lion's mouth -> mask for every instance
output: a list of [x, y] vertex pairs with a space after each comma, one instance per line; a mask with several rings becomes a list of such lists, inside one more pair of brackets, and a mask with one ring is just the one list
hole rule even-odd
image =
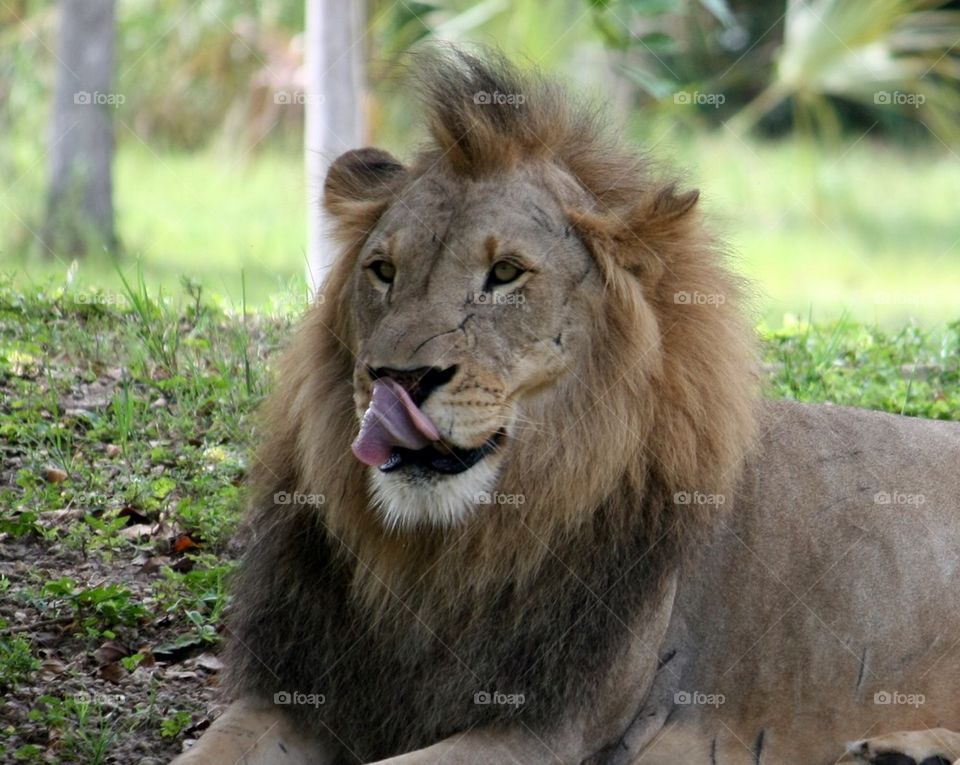
[[433, 444], [420, 449], [395, 448], [386, 462], [378, 466], [381, 472], [388, 473], [407, 467], [417, 467], [444, 474], [458, 474], [471, 468], [481, 460], [495, 451], [505, 438], [504, 431], [499, 431], [478, 448], [469, 449]]
[[495, 450], [505, 434], [500, 430], [478, 448], [461, 448], [443, 441], [436, 427], [414, 401], [404, 387], [392, 379], [376, 379], [373, 383], [370, 402], [361, 422], [360, 431], [352, 446], [353, 454], [367, 465], [378, 468], [383, 472], [390, 472], [413, 466], [443, 474], [457, 474], [469, 469]]

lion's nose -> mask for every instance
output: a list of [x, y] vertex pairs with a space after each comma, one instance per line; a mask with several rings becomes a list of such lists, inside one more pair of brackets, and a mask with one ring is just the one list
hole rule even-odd
[[410, 369], [401, 369], [386, 367], [367, 368], [372, 379], [385, 378], [392, 379], [405, 388], [416, 405], [420, 406], [433, 391], [452, 380], [458, 369], [456, 364], [446, 368], [432, 367], [421, 367]]

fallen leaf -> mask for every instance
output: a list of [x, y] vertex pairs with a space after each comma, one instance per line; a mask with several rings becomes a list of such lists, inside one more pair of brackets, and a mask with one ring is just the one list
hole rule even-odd
[[41, 672], [45, 674], [54, 675], [62, 674], [66, 670], [66, 666], [60, 659], [53, 657], [49, 657], [41, 663]]
[[223, 669], [223, 663], [216, 655], [209, 653], [203, 653], [196, 657], [195, 662], [198, 667], [214, 672], [217, 672]]
[[65, 525], [72, 521], [83, 518], [86, 513], [85, 509], [81, 507], [73, 507], [41, 512], [40, 515], [40, 524], [47, 528], [51, 528], [57, 525]]
[[127, 649], [115, 641], [107, 641], [93, 652], [93, 656], [99, 665], [109, 665], [128, 655]]
[[186, 670], [172, 670], [166, 673], [166, 677], [174, 679], [190, 680], [198, 678], [198, 672]]
[[171, 564], [171, 559], [167, 556], [154, 556], [148, 558], [144, 561], [140, 570], [143, 573], [154, 573], [162, 567]]
[[114, 683], [118, 683], [125, 677], [126, 673], [122, 666], [118, 663], [111, 663], [100, 667], [97, 673], [99, 677]]
[[198, 546], [188, 534], [184, 533], [175, 538], [171, 546], [173, 553], [181, 553], [188, 549], [196, 547]]
[[126, 539], [133, 540], [150, 536], [155, 527], [151, 524], [136, 524], [119, 530], [119, 535]]
[[68, 473], [60, 468], [49, 466], [44, 468], [43, 472], [43, 476], [46, 481], [50, 483], [60, 483], [64, 481], [68, 478]]

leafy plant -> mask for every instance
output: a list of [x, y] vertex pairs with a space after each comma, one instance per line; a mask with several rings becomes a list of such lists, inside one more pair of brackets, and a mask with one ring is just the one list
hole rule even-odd
[[160, 724], [160, 735], [165, 738], [175, 738], [191, 724], [191, 715], [187, 712], [182, 710], [178, 710], [173, 712], [162, 720]]
[[108, 752], [117, 732], [114, 722], [98, 703], [92, 702], [83, 693], [63, 699], [48, 695], [38, 697], [39, 706], [30, 711], [30, 719], [41, 722], [48, 728], [61, 732], [61, 750], [67, 761], [82, 762], [91, 765], [102, 765], [106, 760]]
[[8, 638], [0, 638], [0, 688], [10, 688], [25, 680], [40, 667], [40, 661], [33, 655], [31, 643], [26, 638], [19, 636]]
[[836, 137], [840, 124], [832, 98], [843, 98], [875, 110], [896, 108], [907, 117], [929, 121], [945, 139], [960, 136], [955, 124], [960, 107], [957, 85], [960, 78], [960, 55], [955, 47], [960, 35], [960, 11], [947, 9], [948, 3], [941, 0], [864, 0], [854, 3], [843, 0], [806, 0], [787, 3], [783, 41], [776, 59], [775, 75], [767, 87], [728, 124], [737, 132], [745, 132], [784, 101], [791, 101], [798, 123], [809, 131], [818, 129]]
[[43, 590], [45, 594], [64, 601], [70, 607], [89, 629], [109, 628], [119, 624], [131, 626], [150, 616], [149, 610], [142, 605], [133, 601], [133, 596], [127, 588], [114, 584], [107, 584], [90, 588], [81, 588], [71, 577], [62, 577], [45, 584]]

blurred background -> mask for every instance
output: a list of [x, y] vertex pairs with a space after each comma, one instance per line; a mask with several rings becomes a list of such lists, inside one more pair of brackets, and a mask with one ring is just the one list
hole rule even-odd
[[[687, 184], [701, 189], [701, 203], [728, 244], [736, 267], [756, 283], [758, 318], [773, 328], [801, 320], [830, 321], [844, 316], [885, 326], [946, 323], [960, 311], [960, 3], [910, 0], [521, 0], [373, 0], [352, 6], [343, 0], [343, 12], [357, 15], [361, 30], [350, 46], [364, 64], [358, 98], [364, 140], [408, 157], [421, 136], [417, 106], [397, 80], [410, 48], [431, 39], [496, 46], [520, 63], [536, 66], [603, 103], [631, 141], [680, 169]], [[302, 0], [0, 0], [0, 271], [17, 282], [91, 287], [119, 296], [122, 279], [137, 279], [175, 299], [201, 291], [234, 306], [244, 302], [267, 310], [302, 303], [307, 290], [308, 213], [315, 211], [320, 181], [304, 171], [305, 4]], [[65, 172], [69, 152], [79, 146], [89, 157], [80, 174]], [[64, 84], [82, 72], [94, 86], [79, 91]], [[321, 21], [330, 26], [345, 22], [332, 12]], [[74, 114], [97, 115], [75, 128]]]

